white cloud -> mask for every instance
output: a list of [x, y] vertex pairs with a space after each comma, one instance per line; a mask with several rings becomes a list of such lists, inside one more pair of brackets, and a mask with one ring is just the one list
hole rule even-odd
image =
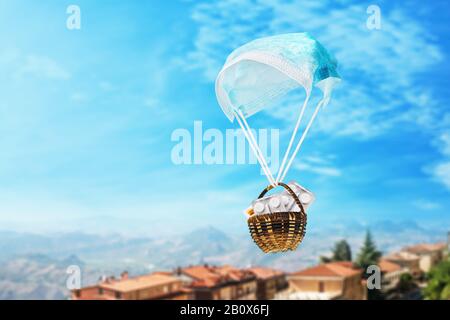
[[438, 141], [438, 145], [442, 153], [450, 157], [450, 132], [445, 132], [441, 134]]
[[88, 100], [88, 97], [85, 93], [81, 92], [75, 92], [70, 95], [70, 100], [71, 100], [78, 103], [84, 102]]
[[[442, 60], [443, 56], [440, 50], [432, 41], [428, 31], [407, 12], [400, 10], [387, 10], [381, 6], [382, 20], [382, 30], [367, 30], [366, 25], [367, 14], [365, 5], [353, 5], [347, 2], [343, 5], [334, 6], [335, 2], [324, 1], [318, 2], [303, 1], [299, 0], [286, 2], [271, 0], [243, 1], [229, 0], [225, 1], [203, 3], [194, 7], [192, 18], [198, 25], [198, 33], [194, 43], [195, 50], [189, 52], [186, 67], [201, 69], [206, 78], [212, 81], [220, 69], [226, 57], [233, 49], [254, 38], [278, 33], [307, 31], [317, 37], [337, 58], [340, 64], [339, 68], [344, 81], [336, 90], [328, 112], [324, 112], [319, 116], [314, 130], [339, 135], [350, 135], [359, 139], [369, 138], [380, 135], [402, 123], [410, 123], [421, 126], [439, 126], [442, 115], [435, 100], [425, 88], [418, 85], [416, 78], [429, 67]], [[296, 117], [285, 117], [294, 109], [291, 104], [271, 114], [294, 122]]]
[[444, 156], [442, 160], [431, 168], [431, 173], [435, 180], [442, 184], [450, 191], [450, 132], [443, 132], [437, 141], [436, 144], [440, 150], [443, 155]]
[[2, 70], [2, 75], [5, 75], [14, 79], [25, 79], [31, 76], [34, 77], [58, 80], [66, 80], [71, 78], [71, 73], [67, 70], [57, 61], [47, 56], [32, 54], [26, 54], [15, 48], [4, 48], [0, 54], [0, 66]]
[[293, 168], [300, 171], [306, 171], [314, 173], [321, 175], [333, 177], [338, 177], [342, 175], [342, 173], [340, 169], [332, 165], [332, 160], [335, 156], [325, 156], [313, 155], [315, 156], [310, 156], [302, 158], [302, 160], [297, 164], [295, 164]]
[[449, 191], [450, 189], [450, 161], [446, 161], [448, 162], [443, 162], [435, 166], [432, 171], [434, 176], [436, 180], [443, 184]]
[[149, 97], [145, 99], [144, 100], [144, 105], [152, 109], [156, 108], [162, 103], [159, 100], [153, 97]]
[[413, 205], [419, 209], [428, 211], [429, 210], [433, 210], [441, 208], [441, 206], [439, 203], [430, 201], [425, 199], [421, 199], [416, 201], [415, 202], [414, 200]]
[[20, 65], [15, 73], [15, 77], [21, 78], [29, 75], [40, 77], [57, 80], [66, 80], [70, 78], [71, 74], [54, 60], [50, 58], [45, 56], [30, 55], [26, 57], [20, 63]]
[[332, 167], [328, 167], [314, 166], [310, 164], [306, 163], [300, 163], [294, 167], [300, 171], [307, 171], [315, 173], [321, 175], [336, 177], [341, 176], [341, 172], [339, 169]]

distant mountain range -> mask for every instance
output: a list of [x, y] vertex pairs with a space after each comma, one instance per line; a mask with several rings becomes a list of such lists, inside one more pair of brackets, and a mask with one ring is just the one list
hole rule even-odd
[[375, 223], [369, 226], [355, 221], [332, 223], [318, 230], [310, 226], [305, 239], [296, 252], [266, 255], [260, 252], [247, 234], [232, 236], [214, 227], [208, 226], [177, 237], [127, 237], [117, 234], [103, 235], [87, 234], [79, 232], [44, 235], [6, 231], [0, 231], [0, 299], [62, 299], [68, 296], [68, 290], [64, 287], [67, 277], [66, 268], [71, 265], [79, 265], [82, 271], [82, 284], [86, 285], [96, 282], [101, 275], [118, 275], [121, 271], [126, 270], [135, 275], [160, 270], [170, 270], [180, 266], [195, 264], [230, 264], [241, 267], [256, 265], [268, 266], [288, 271], [294, 271], [317, 263], [320, 255], [327, 255], [335, 241], [346, 238], [355, 253], [364, 239], [364, 234], [369, 227], [380, 250], [386, 253], [412, 243], [445, 241], [448, 226], [430, 229], [420, 226], [413, 221], [392, 222], [388, 220]]
[[65, 271], [68, 265], [74, 264], [83, 264], [75, 257], [71, 257], [58, 261], [41, 254], [34, 254], [14, 258], [2, 262], [2, 266], [0, 269], [0, 299], [63, 299], [68, 296], [68, 292], [65, 288], [65, 280], [66, 276]]

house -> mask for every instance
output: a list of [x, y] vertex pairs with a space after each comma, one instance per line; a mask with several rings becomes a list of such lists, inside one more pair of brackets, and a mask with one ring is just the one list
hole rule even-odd
[[255, 276], [257, 280], [257, 285], [256, 298], [259, 300], [267, 300], [274, 299], [277, 293], [282, 292], [288, 288], [288, 284], [285, 273], [274, 269], [262, 267], [254, 267], [247, 270]]
[[436, 243], [434, 244], [419, 244], [412, 246], [407, 247], [402, 250], [416, 255], [419, 257], [419, 267], [421, 271], [425, 272], [429, 272], [431, 268], [443, 260], [446, 253], [446, 243]]
[[408, 269], [396, 263], [381, 258], [378, 264], [379, 265], [382, 276], [381, 290], [385, 292], [396, 288], [400, 280], [401, 275], [404, 274], [409, 273]]
[[191, 290], [185, 288], [182, 281], [176, 277], [170, 275], [158, 273], [129, 278], [128, 273], [124, 272], [119, 280], [112, 277], [108, 277], [95, 285], [82, 288], [77, 290], [73, 290], [71, 295], [73, 300], [150, 300], [154, 299], [177, 300], [185, 300], [193, 298]]
[[367, 300], [367, 288], [366, 283], [362, 278], [362, 270], [357, 268], [350, 262], [332, 262], [319, 265], [296, 272], [288, 275], [289, 289], [288, 294], [277, 296], [281, 299], [316, 299], [333, 300], [338, 299]]
[[237, 299], [244, 300], [252, 300], [256, 299], [256, 293], [257, 285], [256, 278], [253, 274], [246, 270], [241, 270], [227, 265], [219, 267], [217, 266], [199, 265], [176, 269], [175, 274], [189, 281], [189, 287], [192, 291], [195, 299], [204, 300], [233, 300]]
[[413, 253], [405, 251], [398, 251], [383, 257], [383, 259], [401, 266], [402, 268], [406, 268], [413, 277], [417, 278], [421, 276], [422, 272], [420, 268], [420, 263], [419, 265], [420, 257]]

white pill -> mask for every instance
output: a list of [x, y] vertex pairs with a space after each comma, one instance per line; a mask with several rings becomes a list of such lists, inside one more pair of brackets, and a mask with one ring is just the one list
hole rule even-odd
[[306, 204], [310, 202], [311, 201], [311, 197], [310, 195], [306, 193], [302, 193], [300, 196], [300, 200], [301, 202]]
[[280, 204], [280, 199], [278, 198], [274, 198], [270, 199], [269, 203], [271, 207], [277, 208], [279, 207], [281, 203]]
[[258, 202], [258, 204], [257, 202], [254, 206], [254, 211], [258, 213], [260, 213], [264, 211], [265, 207], [263, 203]]

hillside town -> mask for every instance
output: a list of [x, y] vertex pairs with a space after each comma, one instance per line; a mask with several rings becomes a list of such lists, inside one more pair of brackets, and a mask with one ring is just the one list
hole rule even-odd
[[206, 264], [182, 267], [169, 271], [163, 271], [132, 277], [125, 270], [119, 278], [112, 276], [102, 278], [96, 284], [71, 291], [71, 300], [150, 300], [154, 299], [179, 300], [265, 300], [273, 299], [294, 300], [355, 300], [380, 299], [422, 299], [422, 290], [427, 284], [427, 276], [432, 269], [449, 258], [450, 238], [446, 243], [426, 243], [405, 247], [400, 250], [380, 257], [377, 264], [381, 275], [381, 287], [376, 290], [377, 294], [371, 294], [367, 284], [369, 280], [364, 269], [353, 261], [330, 261], [290, 273], [265, 267], [237, 268], [229, 265], [215, 266]]

